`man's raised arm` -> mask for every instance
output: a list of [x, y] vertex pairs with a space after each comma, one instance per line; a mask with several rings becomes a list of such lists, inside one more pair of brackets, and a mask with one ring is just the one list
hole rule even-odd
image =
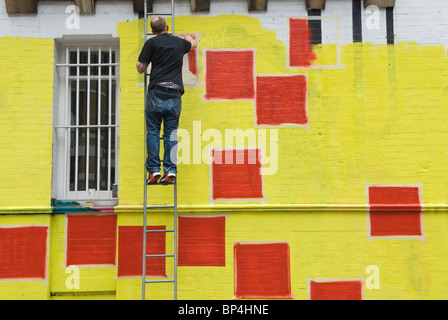
[[137, 62], [137, 65], [136, 65], [138, 73], [141, 74], [145, 72], [149, 64], [147, 63]]
[[190, 51], [196, 49], [198, 44], [196, 39], [191, 36], [187, 34], [184, 37], [185, 40], [189, 41], [192, 45]]

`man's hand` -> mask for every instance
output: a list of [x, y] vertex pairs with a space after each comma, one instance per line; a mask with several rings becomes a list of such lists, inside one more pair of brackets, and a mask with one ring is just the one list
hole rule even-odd
[[148, 63], [137, 62], [137, 65], [136, 65], [138, 73], [141, 74], [145, 72], [148, 66]]
[[190, 51], [196, 49], [198, 45], [198, 43], [197, 39], [188, 34], [184, 34], [184, 35], [179, 36], [187, 41], [189, 41], [192, 45]]

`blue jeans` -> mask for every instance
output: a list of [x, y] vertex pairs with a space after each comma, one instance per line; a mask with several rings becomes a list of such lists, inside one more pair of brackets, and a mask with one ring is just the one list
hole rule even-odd
[[177, 142], [178, 144], [177, 132], [181, 110], [181, 93], [165, 92], [154, 90], [149, 90], [147, 94], [147, 99], [145, 109], [145, 116], [147, 132], [146, 142], [147, 146], [147, 157], [145, 165], [148, 172], [153, 172], [160, 171], [161, 162], [159, 157], [160, 147], [160, 133], [162, 121], [163, 121], [164, 156], [163, 159], [163, 169], [164, 173], [177, 173]]

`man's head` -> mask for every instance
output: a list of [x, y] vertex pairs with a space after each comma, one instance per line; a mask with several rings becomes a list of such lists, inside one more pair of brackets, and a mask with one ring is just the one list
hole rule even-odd
[[166, 23], [165, 19], [161, 17], [156, 17], [152, 19], [150, 25], [152, 30], [154, 34], [158, 34], [169, 31], [168, 30], [168, 26]]

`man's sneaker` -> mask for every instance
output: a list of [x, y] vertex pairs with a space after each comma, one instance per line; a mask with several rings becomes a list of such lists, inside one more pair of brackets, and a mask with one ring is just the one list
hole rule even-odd
[[176, 179], [176, 174], [174, 173], [165, 173], [162, 179], [160, 179], [159, 183], [163, 185], [165, 185], [174, 184]]
[[159, 181], [161, 177], [161, 176], [160, 172], [151, 172], [153, 173], [149, 173], [149, 177], [146, 181], [147, 186], [148, 185], [157, 184]]

